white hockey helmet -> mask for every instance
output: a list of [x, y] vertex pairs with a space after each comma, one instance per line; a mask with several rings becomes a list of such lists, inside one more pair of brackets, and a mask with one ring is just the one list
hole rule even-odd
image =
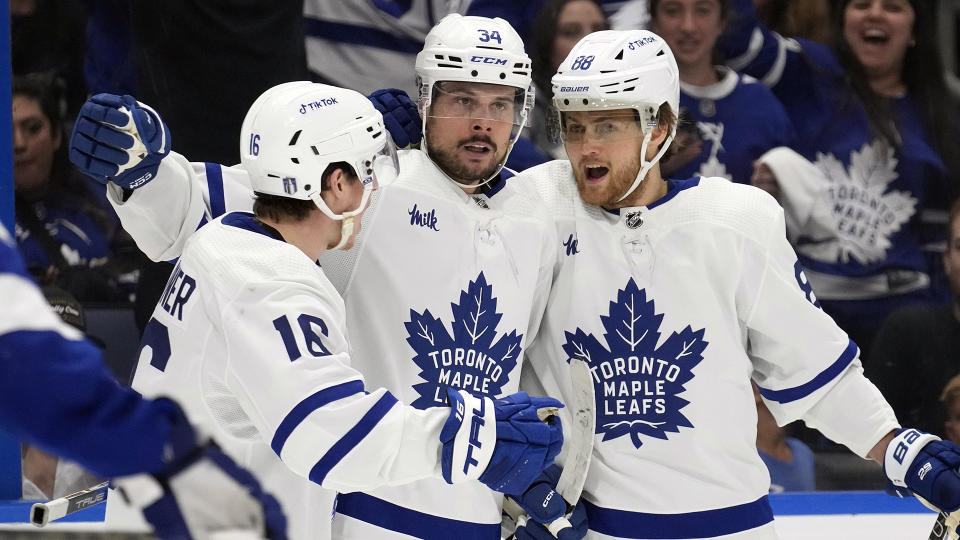
[[[450, 81], [499, 85], [516, 89], [512, 118], [507, 119], [513, 126], [507, 151], [493, 175], [478, 185], [486, 184], [500, 172], [520, 132], [530, 116], [534, 103], [534, 93], [531, 76], [531, 63], [519, 34], [504, 19], [462, 15], [454, 13], [446, 16], [437, 23], [426, 36], [423, 50], [417, 55], [415, 67], [424, 133], [427, 129], [427, 117], [431, 115], [431, 102], [436, 92], [443, 92], [442, 83]], [[460, 117], [476, 118], [477, 111], [472, 111]], [[505, 121], [501, 118], [480, 116], [486, 119], [497, 121]], [[426, 136], [420, 145], [426, 150]], [[462, 186], [467, 185], [451, 179]]]
[[[301, 200], [312, 200], [321, 211], [330, 218], [342, 222], [341, 248], [352, 234], [354, 217], [362, 212], [380, 181], [388, 181], [395, 177], [399, 169], [395, 146], [384, 126], [382, 116], [365, 97], [356, 91], [305, 81], [297, 81], [280, 84], [265, 91], [249, 109], [242, 125], [240, 148], [242, 164], [249, 175], [254, 192]], [[335, 215], [322, 198], [322, 174], [331, 163], [345, 162], [351, 165], [364, 187], [362, 199], [357, 209]]]
[[657, 125], [660, 107], [667, 103], [675, 116], [679, 114], [679, 71], [672, 51], [661, 37], [647, 30], [634, 30], [624, 31], [606, 30], [587, 35], [573, 48], [552, 79], [554, 115], [551, 121], [551, 131], [564, 140], [564, 113], [571, 111], [583, 111], [633, 109], [638, 115], [645, 135], [641, 151], [641, 168], [633, 184], [617, 201], [622, 201], [636, 189], [651, 167], [659, 161], [668, 148], [676, 133], [676, 121], [657, 155], [651, 161], [646, 161], [646, 151], [653, 129]]

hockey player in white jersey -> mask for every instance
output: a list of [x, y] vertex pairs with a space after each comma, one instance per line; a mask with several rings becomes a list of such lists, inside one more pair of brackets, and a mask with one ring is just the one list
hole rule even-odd
[[569, 161], [553, 161], [520, 174], [516, 179], [534, 183], [551, 208], [561, 237], [567, 244], [537, 342], [530, 349], [530, 364], [546, 394], [562, 398], [571, 392], [565, 358], [582, 358], [592, 369], [596, 400], [596, 439], [581, 502], [589, 522], [588, 538], [673, 539], [681, 538], [774, 539], [773, 516], [767, 500], [770, 479], [755, 447], [757, 418], [750, 383], [755, 380], [766, 404], [781, 425], [799, 419], [860, 455], [881, 463], [889, 480], [950, 512], [960, 508], [960, 455], [957, 446], [912, 429], [900, 430], [894, 414], [875, 387], [863, 375], [857, 347], [821, 309], [785, 237], [783, 212], [773, 199], [759, 189], [716, 178], [663, 179], [658, 164], [674, 135], [678, 103], [678, 70], [671, 51], [660, 37], [647, 31], [605, 31], [588, 35], [573, 49], [552, 80], [557, 130], [563, 137]]
[[145, 400], [130, 389], [119, 386], [102, 361], [100, 350], [55, 314], [30, 276], [9, 232], [0, 223], [0, 294], [5, 304], [0, 319], [0, 426], [18, 438], [76, 462], [106, 478], [111, 478], [142, 512], [160, 539], [205, 538], [214, 532], [250, 533], [253, 537], [286, 538], [286, 521], [276, 500], [262, 490], [258, 482], [191, 427], [179, 405], [169, 399]]
[[[394, 179], [398, 164], [380, 154], [393, 148], [378, 112], [357, 92], [297, 81], [271, 89], [254, 104], [245, 121], [241, 141], [243, 178], [257, 195], [253, 213], [229, 213], [204, 226], [188, 240], [147, 330], [133, 386], [145, 393], [169, 392], [188, 403], [187, 409], [232, 442], [224, 446], [277, 492], [291, 520], [291, 535], [304, 539], [329, 526], [329, 509], [319, 485], [340, 491], [334, 538], [396, 537], [381, 529], [405, 527], [409, 536], [487, 538], [499, 537], [499, 498], [491, 490], [521, 492], [560, 451], [560, 427], [539, 422], [535, 409], [559, 404], [553, 400], [513, 395], [494, 402], [491, 398], [516, 392], [522, 337], [534, 316], [532, 299], [540, 278], [540, 240], [550, 229], [523, 231], [528, 219], [504, 219], [506, 211], [492, 195], [468, 197], [418, 151], [408, 153], [398, 166], [417, 173]], [[347, 286], [347, 307], [325, 274], [344, 262], [321, 256], [327, 246], [348, 249], [355, 243], [374, 174], [384, 183], [372, 219], [363, 218], [366, 243], [348, 252], [360, 258]], [[481, 158], [463, 161], [469, 173], [475, 161], [487, 161], [463, 180], [494, 177], [509, 146], [513, 118], [509, 116], [499, 140], [476, 142]], [[512, 114], [516, 88], [487, 99], [466, 89], [452, 105], [476, 99], [493, 115]], [[438, 316], [453, 305], [453, 337], [447, 337]], [[363, 181], [338, 181], [347, 172], [333, 162], [347, 162]], [[311, 212], [303, 221], [289, 221], [302, 199]], [[143, 189], [182, 179], [158, 177], [134, 192], [133, 201]], [[443, 249], [460, 250], [465, 256], [431, 261]], [[431, 244], [428, 235], [451, 234], [446, 246]], [[519, 304], [496, 304], [501, 288]], [[405, 186], [425, 179], [434, 182], [427, 190]], [[392, 501], [353, 492], [392, 493]], [[262, 208], [273, 199], [268, 208], [291, 209], [277, 217]], [[507, 206], [523, 196], [504, 191]], [[412, 482], [413, 489], [380, 488]], [[486, 416], [470, 419], [479, 406]], [[100, 107], [99, 112], [121, 114], [118, 110]], [[461, 411], [446, 405], [456, 398]]]

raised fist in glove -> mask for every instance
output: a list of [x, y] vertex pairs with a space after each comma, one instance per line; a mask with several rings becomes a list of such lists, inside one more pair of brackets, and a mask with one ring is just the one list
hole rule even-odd
[[465, 391], [447, 388], [447, 394], [451, 407], [451, 412], [441, 431], [440, 438], [442, 443], [441, 464], [443, 477], [449, 484], [477, 479], [492, 489], [505, 493], [519, 493], [526, 489], [554, 459], [562, 446], [562, 431], [559, 418], [551, 414], [563, 404], [552, 398], [530, 397], [523, 391], [497, 400], [473, 395]]
[[164, 450], [165, 467], [159, 471], [114, 479], [113, 483], [122, 497], [130, 504], [140, 509], [148, 522], [153, 526], [155, 535], [161, 539], [204, 539], [215, 533], [263, 537], [279, 540], [286, 539], [286, 520], [276, 499], [264, 492], [252, 474], [241, 468], [212, 442], [197, 440], [195, 432], [178, 406], [170, 400], [162, 398], [156, 402], [169, 407], [171, 419], [171, 432]]
[[405, 148], [409, 146], [419, 144], [422, 137], [422, 122], [417, 106], [403, 90], [388, 88], [375, 91], [367, 97], [379, 112], [383, 115], [384, 123], [392, 138], [398, 148]]
[[145, 184], [155, 177], [161, 160], [167, 155], [170, 149], [170, 136], [169, 131], [157, 112], [128, 95], [98, 94], [89, 99], [81, 108], [70, 139], [69, 158], [82, 172], [102, 183], [112, 181], [123, 188], [134, 189]]
[[960, 447], [948, 441], [944, 441], [933, 435], [914, 429], [901, 429], [886, 448], [883, 466], [885, 473], [901, 496], [905, 489], [922, 498], [940, 510], [949, 514], [960, 509], [960, 474], [957, 469], [960, 465]]

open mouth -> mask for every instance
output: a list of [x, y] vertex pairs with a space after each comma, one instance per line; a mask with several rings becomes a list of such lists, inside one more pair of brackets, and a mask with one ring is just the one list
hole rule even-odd
[[876, 29], [871, 29], [866, 31], [862, 34], [862, 38], [865, 43], [872, 45], [884, 45], [889, 42], [889, 35], [884, 31]]
[[586, 167], [586, 179], [593, 181], [597, 181], [605, 177], [610, 170], [606, 167], [598, 165], [590, 165]]
[[471, 143], [463, 145], [463, 148], [469, 152], [479, 154], [485, 154], [490, 153], [491, 149], [488, 145], [481, 143]]

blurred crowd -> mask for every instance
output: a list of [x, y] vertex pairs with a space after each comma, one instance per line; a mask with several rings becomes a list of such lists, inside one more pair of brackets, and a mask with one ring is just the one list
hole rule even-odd
[[[504, 18], [521, 33], [532, 61], [537, 106], [507, 166], [519, 170], [566, 155], [546, 128], [551, 102], [551, 76], [580, 38], [596, 30], [647, 28], [661, 35], [673, 49], [680, 70], [682, 123], [664, 172], [671, 177], [720, 176], [766, 190], [784, 206], [788, 232], [817, 301], [859, 345], [865, 371], [893, 405], [901, 422], [960, 442], [960, 207], [956, 202], [960, 183], [960, 127], [937, 21], [941, 2], [925, 0], [464, 0], [456, 1], [300, 0], [133, 2], [118, 0], [10, 0], [16, 240], [36, 279], [75, 311], [105, 306], [131, 312], [141, 332], [173, 267], [148, 261], [121, 227], [100, 185], [81, 177], [66, 158], [69, 135], [77, 110], [88, 96], [101, 92], [132, 95], [156, 108], [174, 132], [173, 149], [194, 159], [220, 163], [238, 163], [237, 133], [249, 104], [265, 90], [283, 81], [309, 79], [369, 92], [382, 88], [401, 88], [416, 100], [420, 91], [409, 70], [429, 28], [449, 11]], [[806, 490], [839, 486], [815, 477], [815, 459], [830, 459], [830, 445], [797, 426], [778, 427], [758, 398], [758, 447], [773, 475], [775, 489]], [[32, 494], [54, 495], [54, 475], [78, 476], [27, 448], [23, 454]]]

